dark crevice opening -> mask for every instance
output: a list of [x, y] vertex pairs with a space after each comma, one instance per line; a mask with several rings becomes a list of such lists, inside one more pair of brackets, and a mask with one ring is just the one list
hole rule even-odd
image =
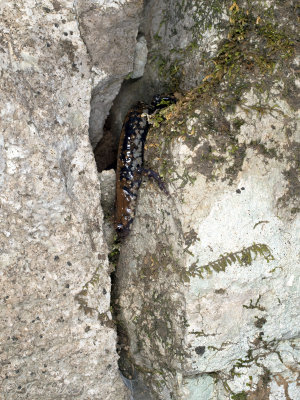
[[116, 169], [117, 163], [117, 157], [120, 135], [123, 121], [127, 113], [138, 101], [142, 101], [148, 104], [154, 95], [161, 92], [156, 86], [141, 78], [133, 80], [126, 80], [122, 85], [120, 90], [113, 103], [109, 113], [105, 121], [103, 129], [103, 135], [94, 150], [94, 154], [98, 172], [111, 169]]
[[171, 93], [170, 86], [167, 82], [162, 82], [157, 76], [153, 76], [153, 72], [149, 71], [150, 67], [146, 64], [144, 76], [136, 79], [125, 79], [122, 84], [118, 94], [114, 100], [104, 124], [102, 137], [94, 149], [94, 154], [97, 166], [97, 169], [99, 173], [105, 170], [116, 169], [119, 140], [122, 127], [122, 124], [127, 113], [137, 102], [141, 101], [149, 105], [154, 95], [164, 93]]
[[94, 150], [94, 154], [97, 167], [97, 170], [99, 173], [103, 171], [112, 169], [116, 170], [117, 162], [117, 156], [118, 148], [119, 136], [114, 135], [111, 128], [113, 116], [110, 113], [105, 122], [103, 130], [103, 137], [99, 142]]
[[119, 93], [114, 100], [104, 124], [103, 131], [103, 135], [94, 150], [94, 154], [97, 167], [99, 173], [105, 170], [113, 169], [116, 170], [117, 164], [117, 156], [119, 143], [123, 120], [128, 111], [137, 101], [141, 100], [138, 92], [135, 88], [136, 84], [141, 78], [134, 80], [125, 80], [121, 86]]

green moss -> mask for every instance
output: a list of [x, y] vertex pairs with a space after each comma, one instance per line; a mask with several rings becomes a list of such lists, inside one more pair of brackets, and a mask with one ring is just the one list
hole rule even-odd
[[[228, 9], [229, 19], [228, 33], [227, 38], [220, 45], [216, 56], [209, 62], [214, 65], [214, 68], [207, 72], [202, 84], [198, 88], [198, 93], [204, 93], [213, 88], [216, 83], [219, 83], [226, 78], [230, 82], [234, 82], [239, 76], [258, 72], [263, 75], [272, 73], [277, 62], [292, 57], [294, 53], [294, 42], [273, 20], [272, 16], [268, 16], [268, 11], [260, 17], [254, 15], [254, 10], [240, 8], [237, 2], [232, 2]], [[197, 40], [195, 39], [184, 49], [172, 49], [171, 54], [182, 55], [172, 60], [167, 55], [163, 56], [156, 54], [159, 71], [164, 81], [170, 81], [172, 86], [172, 82], [177, 81], [173, 89], [179, 88], [182, 72], [182, 67], [189, 52], [197, 49]], [[204, 10], [198, 8], [194, 14], [195, 22], [195, 26], [201, 27], [201, 30], [208, 28], [205, 19], [200, 17]], [[214, 7], [210, 6], [216, 13], [206, 12], [206, 17], [211, 16], [214, 20], [224, 9], [224, 2], [213, 2]]]
[[245, 120], [241, 118], [235, 118], [232, 123], [234, 128], [237, 130], [238, 130], [242, 127], [241, 126], [245, 124]]
[[188, 274], [193, 277], [199, 277], [203, 279], [205, 275], [208, 276], [214, 272], [218, 272], [225, 271], [227, 266], [237, 263], [241, 266], [245, 266], [249, 265], [259, 256], [263, 257], [268, 262], [275, 259], [274, 258], [269, 248], [266, 244], [254, 243], [253, 245], [243, 249], [237, 252], [227, 253], [221, 256], [216, 260], [208, 263], [208, 264], [199, 266], [196, 262], [190, 266]]
[[234, 394], [231, 395], [231, 399], [234, 400], [247, 400], [247, 393], [244, 391]]
[[174, 108], [174, 104], [171, 104], [171, 101], [163, 100], [159, 103], [162, 105], [167, 105], [167, 107], [165, 107], [156, 111], [156, 112], [152, 114], [147, 116], [148, 120], [148, 121], [152, 126], [156, 128], [160, 126], [162, 122], [166, 120]]
[[250, 304], [248, 305], [243, 305], [243, 308], [250, 309], [257, 309], [261, 311], [265, 311], [265, 307], [262, 307], [259, 303], [261, 299], [261, 295], [259, 295], [257, 301], [256, 299], [256, 303], [255, 301], [254, 303], [252, 299], [250, 299]]
[[267, 51], [269, 55], [276, 53], [280, 53], [281, 58], [286, 58], [291, 57], [294, 53], [294, 42], [282, 31], [280, 29], [277, 24], [272, 23], [268, 21], [262, 24], [258, 24], [257, 28], [259, 35], [266, 39]]
[[[263, 340], [261, 335], [251, 344], [251, 348], [249, 349], [245, 357], [237, 360], [233, 366], [230, 371], [231, 379], [237, 376], [241, 376], [242, 373], [236, 371], [236, 369], [245, 369], [250, 368], [253, 364], [258, 367], [263, 369], [263, 374], [261, 375], [255, 391], [243, 391], [236, 393], [233, 392], [227, 382], [223, 380], [224, 386], [229, 393], [232, 399], [247, 399], [249, 394], [253, 399], [257, 395], [268, 396], [268, 385], [271, 380], [271, 373], [262, 363], [264, 358], [270, 356], [270, 352], [276, 354], [281, 362], [282, 364], [282, 360], [280, 354], [277, 350], [278, 342], [274, 340], [269, 342]], [[250, 374], [249, 378], [249, 382], [244, 385], [248, 386], [250, 389], [253, 385], [253, 378]], [[243, 372], [244, 376], [245, 372]]]
[[240, 147], [236, 144], [233, 144], [229, 150], [229, 153], [234, 155], [235, 154], [238, 152], [239, 148]]
[[[237, 2], [230, 2], [228, 9], [229, 21], [227, 27], [227, 38], [220, 43], [216, 56], [205, 62], [203, 67], [206, 73], [201, 85], [188, 93], [175, 105], [164, 110], [165, 116], [159, 113], [153, 117], [154, 129], [150, 130], [147, 141], [150, 148], [146, 153], [146, 157], [150, 162], [152, 168], [159, 169], [168, 181], [181, 179], [183, 185], [192, 183], [195, 172], [199, 172], [209, 180], [226, 179], [232, 185], [242, 167], [246, 154], [246, 144], [238, 142], [237, 136], [241, 127], [245, 122], [242, 118], [233, 118], [230, 123], [226, 119], [230, 113], [234, 113], [238, 105], [246, 114], [256, 112], [260, 115], [282, 112], [277, 105], [271, 106], [266, 103], [259, 102], [251, 105], [244, 104], [243, 95], [252, 89], [256, 92], [265, 93], [269, 90], [272, 80], [280, 79], [280, 68], [274, 69], [275, 65], [286, 65], [287, 61], [294, 53], [294, 43], [289, 37], [274, 21], [271, 13], [261, 11], [259, 18], [254, 8], [242, 9]], [[186, 166], [185, 177], [180, 177], [176, 174], [177, 166], [170, 160], [169, 151], [172, 141], [178, 138], [182, 138], [187, 146], [193, 150], [197, 148], [195, 157]], [[162, 71], [168, 71], [163, 79], [179, 77], [181, 61], [176, 60], [172, 67], [166, 56], [160, 59]], [[275, 147], [271, 148], [261, 143], [252, 142], [250, 146], [254, 148], [266, 158], [278, 157]], [[198, 108], [202, 113], [195, 115], [197, 122], [193, 125], [192, 130], [187, 130], [187, 122]], [[188, 56], [181, 50], [183, 55], [182, 62]], [[196, 41], [189, 47], [194, 51]], [[171, 54], [180, 54], [174, 50]], [[200, 146], [196, 146], [201, 142], [205, 142]], [[224, 8], [224, 2], [219, 11]], [[207, 141], [202, 140], [207, 137]]]
[[113, 270], [115, 269], [119, 259], [120, 249], [121, 243], [117, 235], [115, 235], [113, 245], [112, 243], [112, 248], [108, 255], [108, 259], [111, 266], [112, 271]]
[[[229, 19], [230, 23], [228, 37], [220, 47], [216, 57], [213, 60], [215, 67], [211, 74], [206, 77], [219, 82], [225, 75], [230, 79], [234, 78], [242, 72], [242, 68], [248, 72], [248, 73], [257, 68], [261, 74], [269, 73], [274, 70], [275, 62], [278, 58], [286, 58], [291, 57], [294, 53], [294, 43], [289, 38], [286, 33], [279, 29], [277, 25], [270, 21], [266, 21], [258, 17], [255, 18], [254, 14], [250, 11], [241, 9], [234, 1], [229, 10]], [[251, 43], [257, 43], [254, 50]]]
[[132, 72], [131, 72], [129, 73], [128, 73], [124, 79], [126, 80], [130, 80], [132, 75]]

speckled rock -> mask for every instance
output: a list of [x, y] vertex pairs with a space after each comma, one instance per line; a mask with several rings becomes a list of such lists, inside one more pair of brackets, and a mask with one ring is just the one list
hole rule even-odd
[[298, 121], [300, 109], [296, 99], [298, 81], [294, 78], [300, 62], [295, 58], [296, 18], [292, 2], [253, 2], [253, 8], [244, 2], [228, 2], [225, 14], [218, 17], [228, 38], [218, 42], [209, 62], [203, 64], [201, 85], [185, 95], [179, 103], [162, 112], [166, 121], [160, 125], [162, 117], [153, 117], [154, 126], [149, 134], [146, 149], [146, 166], [160, 171], [168, 183], [171, 196], [167, 197], [153, 183], [145, 182], [141, 188], [136, 216], [131, 233], [122, 245], [118, 270], [120, 319], [125, 348], [121, 356], [121, 370], [132, 382], [133, 396], [138, 382], [145, 389], [141, 399], [237, 400], [297, 400], [300, 396], [297, 378], [299, 371], [299, 262], [300, 210], [299, 155], [300, 141]]
[[116, 233], [114, 227], [114, 220], [115, 200], [116, 190], [115, 192], [116, 182], [116, 174], [114, 170], [108, 170], [106, 171], [102, 171], [102, 173], [98, 174], [100, 183], [101, 191], [101, 204], [103, 211], [104, 215], [103, 228], [104, 235], [109, 248], [113, 245], [115, 239]]
[[0, 284], [1, 288], [0, 317], [0, 399], [128, 399], [127, 390], [120, 377], [117, 366], [116, 335], [110, 312], [110, 278], [108, 269], [107, 250], [102, 231], [103, 216], [100, 204], [100, 189], [88, 133], [91, 86], [90, 64], [85, 45], [80, 36], [73, 1], [0, 1], [1, 17], [0, 67], [1, 71], [0, 91], [1, 107], [0, 164]]
[[118, 93], [124, 78], [130, 74], [134, 69], [134, 65], [136, 42], [141, 13], [143, 6], [143, 0], [119, 0], [115, 1], [107, 0], [77, 0], [76, 6], [81, 35], [87, 47], [93, 67], [93, 90], [91, 102], [91, 111], [89, 133], [92, 146], [95, 147], [102, 137], [103, 133], [103, 125], [111, 107], [114, 99]]

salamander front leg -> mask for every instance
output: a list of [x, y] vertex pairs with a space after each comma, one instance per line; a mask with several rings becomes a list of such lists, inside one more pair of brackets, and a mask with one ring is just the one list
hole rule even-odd
[[165, 192], [165, 194], [169, 195], [169, 193], [162, 178], [161, 178], [159, 174], [154, 171], [150, 169], [143, 169], [145, 168], [141, 169], [141, 173], [146, 177], [154, 179], [157, 183], [160, 189]]

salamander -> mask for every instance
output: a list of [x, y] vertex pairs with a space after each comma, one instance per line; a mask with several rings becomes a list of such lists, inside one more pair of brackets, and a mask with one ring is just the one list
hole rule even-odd
[[119, 145], [117, 162], [116, 183], [116, 201], [115, 228], [119, 236], [124, 237], [129, 233], [131, 225], [134, 219], [138, 192], [140, 186], [142, 181], [142, 176], [145, 175], [156, 180], [160, 188], [167, 193], [164, 183], [157, 172], [143, 168], [144, 160], [144, 147], [149, 126], [147, 115], [152, 114], [157, 110], [166, 107], [172, 103], [176, 102], [175, 96], [164, 96], [156, 95], [152, 100], [151, 104], [147, 105], [142, 102], [138, 102], [126, 115], [122, 128]]

